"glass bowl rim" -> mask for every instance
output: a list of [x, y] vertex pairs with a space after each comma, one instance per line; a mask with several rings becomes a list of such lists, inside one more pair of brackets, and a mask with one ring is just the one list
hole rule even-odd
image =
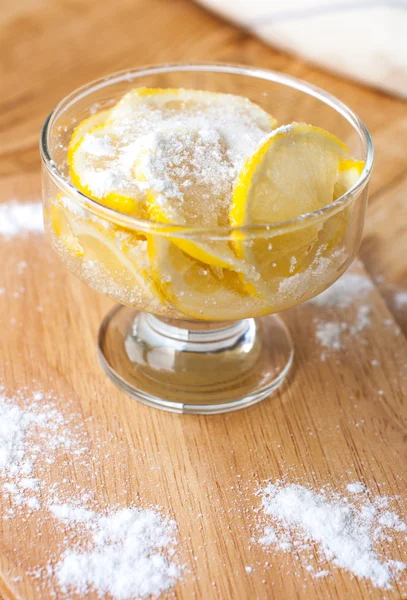
[[[121, 70], [94, 80], [74, 90], [62, 99], [50, 112], [44, 122], [40, 136], [40, 153], [42, 161], [55, 184], [66, 191], [70, 197], [75, 196], [80, 205], [98, 216], [116, 224], [134, 230], [184, 238], [208, 237], [214, 240], [230, 239], [232, 232], [241, 232], [248, 238], [264, 236], [269, 237], [308, 226], [315, 221], [324, 220], [340, 211], [363, 191], [369, 180], [374, 162], [374, 148], [370, 134], [365, 124], [348, 106], [331, 94], [316, 86], [301, 79], [272, 70], [253, 66], [221, 62], [201, 63], [171, 62]], [[57, 116], [62, 109], [66, 110], [78, 101], [98, 89], [124, 80], [131, 81], [143, 76], [169, 72], [186, 72], [188, 71], [225, 73], [252, 77], [284, 85], [312, 96], [330, 107], [344, 117], [362, 139], [366, 153], [365, 166], [357, 181], [346, 193], [322, 208], [312, 212], [302, 214], [292, 219], [270, 224], [245, 225], [240, 227], [227, 226], [215, 227], [204, 227], [188, 226], [158, 222], [133, 216], [108, 207], [86, 195], [74, 186], [61, 172], [52, 158], [48, 145], [48, 136], [53, 117]]]

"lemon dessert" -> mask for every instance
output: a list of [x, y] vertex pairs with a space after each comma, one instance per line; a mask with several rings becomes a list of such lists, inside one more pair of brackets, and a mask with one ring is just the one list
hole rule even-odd
[[323, 209], [347, 192], [359, 178], [365, 164], [352, 158], [346, 145], [324, 130], [305, 123], [278, 124], [273, 117], [248, 99], [235, 95], [187, 89], [156, 89], [138, 88], [127, 93], [111, 108], [93, 114], [78, 124], [73, 133], [67, 153], [71, 183], [82, 194], [58, 193], [51, 201], [46, 214], [53, 245], [75, 273], [92, 286], [123, 304], [166, 317], [189, 320], [228, 321], [273, 313], [298, 303], [325, 289], [344, 269], [344, 250], [351, 225], [351, 207], [342, 202], [326, 216]]

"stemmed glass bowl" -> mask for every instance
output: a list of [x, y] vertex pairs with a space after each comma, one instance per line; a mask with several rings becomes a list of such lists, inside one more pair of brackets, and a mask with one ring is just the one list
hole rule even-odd
[[[219, 413], [249, 406], [266, 397], [283, 383], [293, 363], [293, 343], [284, 323], [276, 313], [306, 301], [329, 287], [347, 269], [359, 247], [367, 199], [368, 184], [373, 162], [373, 147], [367, 128], [351, 110], [331, 95], [307, 83], [277, 72], [244, 66], [215, 64], [172, 64], [119, 72], [84, 86], [63, 99], [46, 119], [41, 135], [41, 153], [43, 165], [43, 195], [45, 230], [51, 245], [72, 273], [98, 291], [111, 297], [119, 304], [105, 317], [100, 329], [98, 343], [101, 364], [114, 383], [130, 395], [151, 406], [182, 413]], [[300, 120], [326, 129], [348, 145], [354, 158], [365, 161], [365, 166], [357, 182], [344, 194], [322, 209], [284, 222], [236, 228], [230, 227], [206, 228], [171, 225], [134, 217], [108, 207], [83, 194], [70, 180], [67, 159], [67, 149], [75, 126], [92, 114], [112, 107], [127, 92], [137, 87], [158, 88], [188, 88], [236, 94], [249, 98], [275, 117], [280, 125]], [[241, 275], [231, 270], [211, 267], [184, 254], [185, 244], [216, 244], [218, 248], [234, 248], [238, 239], [240, 246], [262, 255], [263, 265], [256, 270], [251, 291], [242, 286]]]

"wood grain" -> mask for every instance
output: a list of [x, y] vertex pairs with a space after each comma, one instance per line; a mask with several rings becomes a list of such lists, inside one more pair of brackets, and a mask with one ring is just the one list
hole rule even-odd
[[[0, 18], [0, 79], [2, 86], [0, 109], [0, 200], [40, 198], [38, 132], [47, 113], [65, 94], [83, 83], [118, 69], [155, 62], [179, 60], [214, 60], [238, 62], [278, 69], [326, 88], [354, 109], [368, 125], [376, 146], [376, 163], [361, 255], [370, 273], [379, 279], [380, 292], [371, 293], [372, 326], [322, 363], [312, 324], [317, 308], [308, 305], [288, 312], [285, 317], [296, 341], [295, 375], [279, 394], [251, 409], [225, 416], [180, 417], [148, 409], [123, 395], [106, 379], [97, 362], [95, 340], [99, 323], [111, 304], [73, 278], [57, 260], [43, 240], [34, 236], [0, 243], [0, 284], [8, 293], [0, 297], [0, 380], [12, 391], [36, 379], [45, 388], [55, 390], [61, 410], [96, 417], [84, 432], [92, 448], [92, 462], [99, 467], [90, 482], [100, 503], [157, 502], [179, 522], [180, 547], [189, 572], [175, 591], [175, 598], [221, 600], [316, 598], [383, 598], [383, 593], [336, 570], [334, 577], [315, 581], [301, 568], [293, 556], [268, 554], [249, 540], [255, 532], [258, 483], [285, 474], [316, 486], [329, 482], [340, 492], [347, 481], [360, 480], [382, 494], [405, 496], [407, 344], [382, 298], [407, 332], [406, 313], [395, 305], [393, 292], [407, 288], [405, 252], [407, 118], [406, 103], [314, 68], [302, 61], [275, 51], [186, 0], [132, 0], [88, 2], [81, 0], [25, 0], [24, 4], [3, 0]], [[55, 531], [47, 525], [39, 542], [40, 521], [33, 520], [19, 527], [4, 521], [0, 532], [0, 593], [6, 598], [49, 599], [52, 590], [26, 574], [59, 542]], [[52, 478], [67, 476], [72, 483], [85, 482], [87, 475], [69, 461], [49, 473]], [[354, 319], [355, 306], [343, 314], [327, 311], [327, 319]], [[393, 589], [387, 598], [405, 598], [407, 590]], [[25, 259], [30, 266], [18, 276], [16, 264]], [[101, 440], [110, 445], [110, 457], [99, 448]], [[11, 294], [22, 285], [26, 291], [16, 300]], [[253, 573], [246, 574], [245, 565], [253, 566]]]

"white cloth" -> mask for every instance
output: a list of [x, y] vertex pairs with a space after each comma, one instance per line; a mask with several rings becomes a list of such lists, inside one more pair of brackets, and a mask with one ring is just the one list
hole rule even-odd
[[407, 0], [380, 1], [364, 0], [198, 0], [205, 6], [250, 31], [270, 44], [288, 52], [297, 54], [323, 67], [402, 97], [407, 98]]

